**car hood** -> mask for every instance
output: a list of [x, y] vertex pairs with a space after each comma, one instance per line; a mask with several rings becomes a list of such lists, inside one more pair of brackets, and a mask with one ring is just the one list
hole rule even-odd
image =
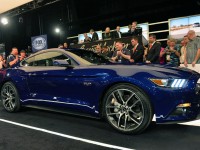
[[[196, 72], [186, 68], [175, 67], [171, 67], [159, 65], [155, 65], [151, 64], [149, 65], [145, 65], [141, 64], [143, 65], [93, 65], [88, 67], [93, 70], [93, 71], [101, 69], [106, 72], [111, 70], [117, 73], [118, 75], [123, 76], [132, 76], [138, 74], [145, 74], [152, 75], [156, 77], [165, 78], [170, 78], [168, 77], [175, 78], [182, 78], [184, 77], [186, 79], [190, 78], [194, 74], [198, 76], [200, 75]], [[82, 67], [82, 69], [84, 68], [86, 67]]]

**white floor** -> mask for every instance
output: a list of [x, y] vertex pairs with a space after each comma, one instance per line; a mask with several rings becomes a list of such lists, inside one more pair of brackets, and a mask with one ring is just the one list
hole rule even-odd
[[[179, 123], [179, 124], [186, 125], [195, 126], [199, 126], [200, 128], [200, 114], [197, 119], [197, 120], [187, 122], [183, 123]], [[155, 115], [154, 114], [152, 121], [156, 121]]]
[[180, 124], [194, 126], [199, 126], [200, 128], [200, 119], [198, 120], [192, 121], [184, 123], [180, 123]]

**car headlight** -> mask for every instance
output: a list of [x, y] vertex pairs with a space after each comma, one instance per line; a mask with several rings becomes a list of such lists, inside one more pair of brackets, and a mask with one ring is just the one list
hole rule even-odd
[[185, 86], [187, 82], [187, 80], [185, 79], [150, 79], [153, 83], [159, 86], [164, 87], [179, 88], [181, 88]]

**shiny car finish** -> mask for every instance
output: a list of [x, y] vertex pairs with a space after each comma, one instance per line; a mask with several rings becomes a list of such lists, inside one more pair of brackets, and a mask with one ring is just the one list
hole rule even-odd
[[199, 105], [200, 75], [193, 71], [179, 68], [167, 67], [156, 65], [136, 65], [110, 64], [99, 65], [89, 62], [83, 56], [82, 58], [68, 50], [54, 49], [50, 49], [40, 51], [30, 56], [23, 61], [10, 68], [0, 71], [1, 93], [1, 98], [4, 108], [9, 112], [14, 112], [19, 111], [22, 106], [26, 106], [52, 110], [61, 112], [65, 112], [101, 118], [105, 118], [112, 127], [120, 132], [131, 134], [136, 134], [140, 133], [146, 129], [152, 121], [153, 115], [156, 115], [156, 123], [175, 122], [182, 122], [196, 119], [199, 109]]

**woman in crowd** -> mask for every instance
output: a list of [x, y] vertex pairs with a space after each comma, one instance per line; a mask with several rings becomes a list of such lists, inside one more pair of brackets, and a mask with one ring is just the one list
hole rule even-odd
[[6, 65], [7, 67], [6, 62], [1, 54], [0, 55], [0, 69], [2, 69], [6, 67]]

